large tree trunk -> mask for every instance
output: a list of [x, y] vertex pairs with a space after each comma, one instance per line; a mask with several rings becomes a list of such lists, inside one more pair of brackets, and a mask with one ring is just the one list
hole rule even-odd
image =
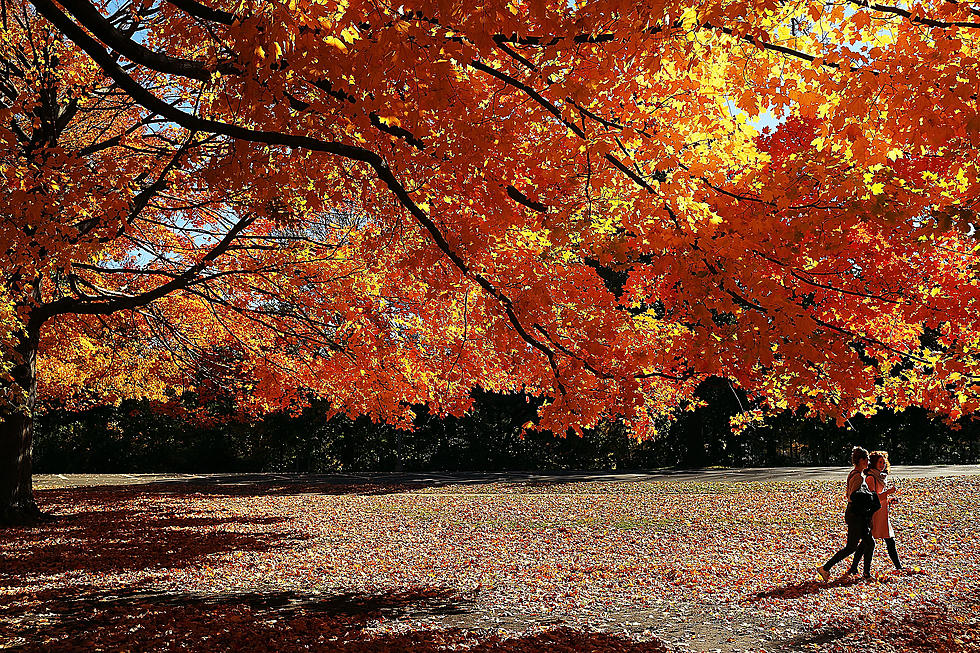
[[23, 333], [14, 351], [13, 383], [6, 386], [8, 398], [15, 405], [0, 407], [0, 526], [35, 522], [40, 518], [41, 513], [34, 499], [32, 483], [33, 414], [36, 402], [36, 361], [38, 333]]

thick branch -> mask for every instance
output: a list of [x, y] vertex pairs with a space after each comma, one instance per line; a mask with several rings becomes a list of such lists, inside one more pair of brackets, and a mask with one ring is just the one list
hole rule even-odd
[[165, 0], [170, 4], [180, 9], [186, 13], [196, 18], [207, 21], [219, 23], [224, 25], [231, 26], [236, 19], [235, 15], [229, 12], [209, 7], [202, 4], [194, 0]]
[[537, 212], [544, 213], [548, 211], [547, 205], [537, 201], [532, 200], [512, 185], [508, 185], [506, 189], [508, 196], [516, 202], [525, 206]]
[[376, 113], [372, 112], [369, 115], [370, 123], [378, 129], [392, 136], [403, 139], [409, 144], [421, 151], [425, 149], [424, 143], [408, 130], [398, 126], [385, 124]]
[[[156, 71], [204, 81], [211, 80], [211, 71], [197, 61], [173, 57], [155, 52], [126, 36], [107, 20], [96, 7], [86, 0], [59, 0], [65, 9], [69, 12], [95, 36], [114, 50], [133, 61]], [[50, 20], [46, 12], [42, 10], [38, 3], [34, 3], [41, 13]]]
[[850, 0], [850, 4], [863, 9], [869, 9], [883, 13], [887, 13], [903, 17], [913, 23], [932, 27], [943, 28], [957, 27], [960, 28], [980, 28], [980, 23], [976, 22], [960, 21], [943, 21], [929, 18], [924, 16], [916, 15], [904, 8], [856, 0]]

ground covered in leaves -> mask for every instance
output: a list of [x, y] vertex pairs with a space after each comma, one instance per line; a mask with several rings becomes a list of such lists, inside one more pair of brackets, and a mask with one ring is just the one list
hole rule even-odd
[[0, 648], [28, 651], [318, 650], [323, 651], [599, 651], [658, 652], [674, 650], [739, 651], [781, 650], [980, 651], [980, 522], [980, 477], [901, 480], [902, 495], [892, 514], [907, 572], [894, 573], [881, 545], [876, 552], [873, 582], [841, 577], [842, 563], [829, 584], [818, 582], [813, 569], [843, 544], [843, 482], [713, 483], [684, 482], [427, 485], [170, 485], [40, 491], [39, 503], [60, 518], [37, 527], [0, 530]]

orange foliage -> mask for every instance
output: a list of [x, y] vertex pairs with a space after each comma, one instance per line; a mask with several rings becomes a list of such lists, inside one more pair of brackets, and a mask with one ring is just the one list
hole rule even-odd
[[[403, 424], [419, 402], [445, 414], [464, 412], [473, 386], [545, 395], [540, 427], [586, 428], [607, 415], [623, 415], [642, 436], [651, 428], [650, 414], [670, 410], [707, 374], [727, 375], [775, 408], [801, 405], [836, 416], [916, 403], [955, 417], [979, 407], [976, 313], [978, 290], [973, 220], [978, 184], [980, 62], [975, 39], [980, 19], [967, 4], [930, 1], [912, 7], [756, 2], [664, 3], [417, 0], [389, 5], [351, 0], [144, 1], [93, 5], [87, 0], [8, 1], [0, 48], [6, 101], [0, 119], [5, 289], [29, 329], [43, 325], [40, 376], [48, 395], [103, 399], [194, 385], [192, 370], [233, 350], [234, 373], [215, 375], [248, 411], [299, 406], [311, 396], [327, 397], [337, 409]], [[787, 118], [763, 137], [753, 125], [764, 112]]]

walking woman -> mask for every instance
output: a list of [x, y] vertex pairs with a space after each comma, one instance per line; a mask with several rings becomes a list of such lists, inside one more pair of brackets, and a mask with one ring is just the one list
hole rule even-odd
[[864, 564], [864, 578], [870, 578], [870, 569], [874, 546], [874, 539], [870, 533], [870, 514], [869, 507], [855, 501], [857, 494], [869, 495], [865, 482], [864, 475], [869, 465], [869, 454], [863, 447], [853, 447], [851, 458], [853, 467], [848, 476], [846, 494], [848, 501], [844, 516], [847, 527], [847, 538], [845, 546], [823, 565], [817, 567], [817, 572], [823, 581], [828, 581], [830, 574], [830, 569], [839, 562], [854, 553], [860, 548], [863, 552]]
[[[892, 500], [890, 496], [898, 491], [895, 487], [886, 488], [886, 478], [890, 470], [890, 465], [886, 451], [874, 451], [869, 454], [869, 467], [866, 478], [869, 489], [878, 494], [882, 507], [871, 515], [871, 534], [873, 538], [884, 539], [889, 557], [898, 571], [903, 570], [898, 554], [894, 538], [894, 532], [889, 519], [889, 505]], [[856, 574], [863, 551], [859, 548], [848, 573]]]

